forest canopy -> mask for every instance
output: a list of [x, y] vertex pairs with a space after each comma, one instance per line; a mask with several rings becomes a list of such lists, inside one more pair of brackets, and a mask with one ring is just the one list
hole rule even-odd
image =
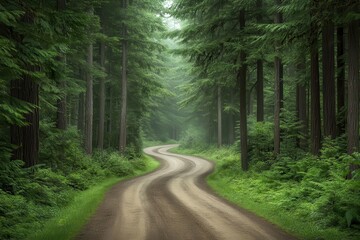
[[[224, 171], [231, 174], [248, 172], [255, 175], [266, 171], [266, 181], [275, 182], [287, 187], [289, 182], [297, 182], [308, 198], [311, 194], [320, 213], [313, 218], [320, 219], [325, 215], [323, 201], [333, 206], [330, 217], [323, 224], [327, 226], [358, 227], [360, 222], [359, 189], [359, 110], [360, 4], [358, 0], [150, 0], [15, 0], [2, 0], [0, 4], [0, 227], [0, 238], [9, 239], [24, 238], [28, 222], [52, 218], [50, 209], [65, 206], [78, 191], [82, 191], [111, 176], [128, 176], [145, 166], [142, 150], [144, 144], [180, 142], [183, 148], [202, 150], [230, 148], [229, 166]], [[312, 187], [329, 198], [324, 199], [304, 190]], [[341, 196], [337, 195], [335, 186], [328, 182], [334, 182], [342, 189]], [[322, 186], [314, 187], [312, 182], [316, 182]]]

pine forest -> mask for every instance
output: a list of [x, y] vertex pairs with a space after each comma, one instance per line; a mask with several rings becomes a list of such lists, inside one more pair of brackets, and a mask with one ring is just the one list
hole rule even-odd
[[359, 128], [360, 76], [360, 1], [354, 0], [0, 0], [0, 239], [126, 239], [130, 240], [145, 239], [220, 239], [360, 239], [360, 132]]

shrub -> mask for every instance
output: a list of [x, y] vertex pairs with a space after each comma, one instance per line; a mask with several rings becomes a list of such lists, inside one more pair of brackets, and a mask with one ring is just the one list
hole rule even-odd
[[23, 196], [17, 195], [13, 195], [6, 193], [0, 189], [0, 239], [25, 239], [27, 234], [24, 234], [24, 229], [28, 228], [29, 230], [31, 227], [31, 222], [34, 221], [35, 215], [32, 209], [33, 205], [26, 200]]
[[197, 128], [193, 127], [186, 130], [187, 131], [183, 133], [180, 139], [180, 141], [181, 147], [185, 148], [198, 149], [205, 149], [206, 147], [206, 143], [205, 145], [206, 140], [205, 136], [203, 132]]
[[269, 169], [271, 165], [275, 159], [273, 152], [273, 124], [268, 122], [256, 122], [252, 124], [252, 128], [249, 128], [249, 154], [251, 157], [251, 165], [256, 171], [260, 171], [264, 170]]
[[84, 177], [82, 172], [73, 172], [67, 176], [68, 183], [72, 188], [80, 190], [84, 190], [88, 188], [89, 184], [86, 178], [87, 177]]
[[40, 150], [39, 155], [40, 163], [45, 164], [55, 170], [59, 170], [65, 173], [69, 173], [78, 169], [83, 168], [87, 160], [83, 150], [82, 150], [80, 141], [81, 137], [75, 128], [69, 128], [65, 131], [51, 128], [45, 124], [41, 124], [41, 129], [42, 140], [40, 143]]
[[123, 176], [132, 175], [134, 172], [134, 168], [132, 165], [131, 161], [119, 155], [118, 153], [114, 152], [115, 153], [111, 153], [108, 159], [103, 163], [103, 167], [116, 176]]

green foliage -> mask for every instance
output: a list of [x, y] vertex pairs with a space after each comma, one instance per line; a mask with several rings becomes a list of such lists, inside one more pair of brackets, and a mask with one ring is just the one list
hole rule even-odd
[[206, 146], [205, 142], [206, 142], [204, 133], [199, 129], [195, 127], [194, 127], [187, 129], [182, 135], [180, 141], [181, 147], [187, 148], [200, 149], [204, 149]]
[[27, 234], [21, 233], [27, 228], [31, 228], [31, 221], [34, 221], [34, 206], [31, 202], [29, 203], [23, 196], [19, 195], [14, 195], [8, 194], [1, 190], [0, 191], [0, 239], [18, 239], [25, 238]]
[[271, 165], [274, 161], [273, 146], [273, 124], [268, 122], [256, 122], [251, 125], [249, 133], [249, 151], [251, 158], [250, 164], [256, 169], [260, 171], [262, 170], [269, 169]]
[[281, 129], [281, 137], [282, 141], [281, 146], [281, 153], [286, 155], [295, 156], [301, 151], [298, 146], [298, 141], [299, 143], [300, 139], [305, 139], [306, 136], [303, 136], [301, 132], [302, 126], [301, 122], [298, 119], [295, 113], [285, 108], [283, 108], [281, 114], [281, 121], [280, 125]]
[[[358, 162], [359, 153], [348, 156], [342, 148], [343, 138], [332, 140], [325, 140], [321, 157], [316, 157], [309, 154], [303, 154], [299, 156], [289, 155], [291, 156], [282, 155], [274, 161], [272, 165], [262, 169], [258, 162], [252, 163], [249, 172], [241, 172], [239, 155], [234, 147], [218, 148], [213, 147], [204, 149], [187, 149], [181, 148], [176, 151], [188, 154], [195, 154], [216, 161], [216, 172], [208, 178], [210, 185], [223, 196], [278, 224], [302, 239], [316, 239], [320, 237], [324, 239], [358, 239], [360, 235], [359, 229], [360, 203], [360, 181], [356, 179], [347, 180], [349, 162]], [[266, 137], [272, 128], [270, 123], [268, 127], [260, 122], [253, 131], [252, 137], [261, 136], [264, 132]]]
[[[56, 129], [52, 127], [52, 124], [40, 124], [40, 132], [42, 141], [40, 143], [40, 163], [45, 164], [53, 169], [60, 169], [66, 173], [73, 171], [77, 169], [81, 169], [86, 162], [86, 157], [81, 147], [80, 136], [78, 132], [75, 128], [71, 127], [65, 131]], [[59, 149], [63, 149], [60, 152]]]
[[0, 163], [0, 239], [24, 239], [28, 235], [30, 230], [35, 231], [41, 228], [48, 219], [54, 216], [58, 210], [66, 206], [79, 191], [85, 190], [108, 178], [131, 176], [140, 171], [146, 170], [146, 160], [143, 158], [135, 158], [130, 160], [120, 155], [116, 152], [106, 151], [99, 151], [95, 153], [93, 159], [85, 155], [81, 147], [78, 133], [75, 129], [71, 128], [65, 131], [54, 130], [50, 125], [42, 124], [41, 131], [42, 135], [40, 161], [41, 163], [32, 168], [26, 169], [22, 168], [23, 161], [9, 161], [10, 154], [6, 154]]
[[106, 168], [113, 174], [120, 177], [122, 176], [131, 175], [135, 172], [134, 171], [132, 163], [127, 159], [126, 159], [117, 153], [111, 153], [107, 161], [104, 162], [103, 165]]

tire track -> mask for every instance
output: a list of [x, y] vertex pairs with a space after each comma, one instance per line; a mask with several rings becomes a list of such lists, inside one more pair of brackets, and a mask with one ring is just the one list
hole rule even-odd
[[200, 158], [170, 153], [166, 151], [177, 145], [168, 145], [144, 149], [145, 153], [152, 156], [161, 162], [160, 169], [147, 175], [123, 182], [115, 186], [107, 193], [104, 201], [89, 222], [76, 239], [127, 240], [183, 240], [187, 239], [202, 240], [222, 239], [236, 240], [240, 239], [247, 240], [265, 239], [288, 240], [295, 238], [283, 232], [273, 225], [245, 210], [239, 208], [214, 194], [206, 184], [204, 179], [213, 169], [213, 163]]

